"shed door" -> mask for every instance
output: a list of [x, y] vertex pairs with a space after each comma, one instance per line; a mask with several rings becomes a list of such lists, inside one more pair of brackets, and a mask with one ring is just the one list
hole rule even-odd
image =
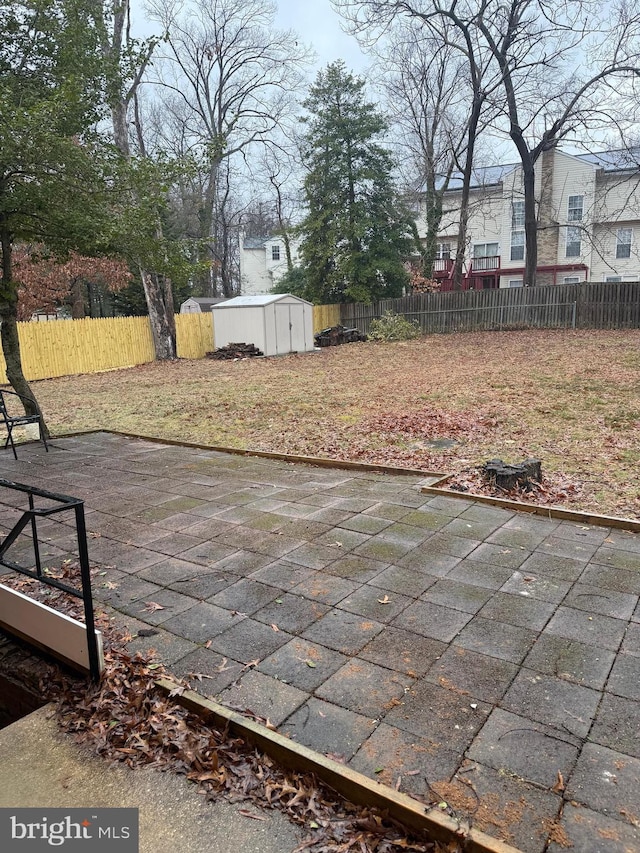
[[289, 304], [275, 303], [275, 310], [276, 340], [276, 354], [284, 354], [292, 351], [292, 319], [290, 313], [290, 308]]

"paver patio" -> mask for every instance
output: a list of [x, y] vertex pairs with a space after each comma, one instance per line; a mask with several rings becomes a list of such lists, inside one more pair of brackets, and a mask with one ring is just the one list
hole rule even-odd
[[[0, 476], [85, 499], [91, 563], [99, 566], [94, 595], [133, 635], [130, 650], [154, 648], [175, 676], [190, 677], [193, 688], [228, 705], [269, 719], [281, 732], [317, 750], [340, 756], [355, 769], [470, 819], [476, 826], [530, 853], [559, 850], [570, 841], [582, 853], [640, 850], [640, 535], [532, 516], [474, 502], [422, 494], [427, 478], [325, 468], [167, 445], [101, 433], [55, 440], [48, 455], [39, 444], [20, 448], [18, 463], [5, 454], [0, 457]], [[47, 558], [55, 566], [75, 547], [70, 526], [49, 520], [41, 526]], [[12, 510], [3, 508], [0, 523], [7, 524]]]

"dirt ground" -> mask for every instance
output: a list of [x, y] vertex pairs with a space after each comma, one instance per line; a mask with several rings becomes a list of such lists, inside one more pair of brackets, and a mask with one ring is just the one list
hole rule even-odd
[[206, 444], [384, 463], [458, 474], [463, 487], [474, 488], [477, 466], [494, 457], [513, 463], [529, 457], [541, 458], [545, 476], [542, 499], [580, 509], [640, 518], [640, 491], [636, 469], [640, 460], [640, 330], [606, 331], [527, 331], [430, 336], [403, 344], [360, 343], [287, 357], [221, 362], [209, 360], [155, 363], [130, 369], [36, 382], [33, 386], [53, 434], [92, 429], [111, 429]]

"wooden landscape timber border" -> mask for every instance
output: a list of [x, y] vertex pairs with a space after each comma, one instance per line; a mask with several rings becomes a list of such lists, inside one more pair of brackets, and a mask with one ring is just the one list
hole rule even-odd
[[531, 514], [536, 514], [552, 519], [573, 521], [594, 526], [604, 526], [640, 533], [640, 521], [576, 510], [566, 510], [559, 507], [535, 504], [447, 489], [442, 486], [454, 475], [436, 472], [345, 460], [336, 460], [324, 457], [311, 457], [256, 450], [209, 445], [106, 429], [71, 432], [54, 436], [52, 440], [103, 433], [172, 446], [185, 447], [235, 455], [271, 459], [312, 466], [397, 475], [439, 478], [433, 485], [420, 487], [423, 493], [432, 495], [477, 502]]
[[321, 781], [354, 804], [376, 807], [385, 812], [395, 821], [415, 831], [427, 833], [430, 840], [446, 843], [457, 840], [466, 853], [521, 853], [515, 848], [476, 829], [464, 827], [454, 819], [432, 807], [427, 806], [406, 794], [397, 791], [278, 733], [261, 724], [189, 689], [175, 695], [175, 689], [182, 686], [168, 678], [155, 681], [157, 687], [173, 697], [178, 704], [238, 736], [289, 769], [300, 772], [311, 772]]
[[510, 499], [481, 495], [444, 488], [443, 484], [454, 475], [445, 475], [437, 482], [429, 486], [422, 486], [421, 491], [426, 494], [476, 502], [527, 513], [540, 515], [550, 519], [567, 520], [595, 526], [611, 527], [640, 533], [640, 521], [620, 517], [601, 515], [584, 511], [564, 509], [556, 506], [549, 506], [532, 503], [515, 501]]

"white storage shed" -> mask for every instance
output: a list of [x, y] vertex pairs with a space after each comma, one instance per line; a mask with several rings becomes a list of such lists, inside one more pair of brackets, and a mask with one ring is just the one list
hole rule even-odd
[[314, 350], [313, 325], [313, 308], [312, 304], [298, 297], [288, 294], [243, 295], [212, 306], [214, 341], [216, 348], [223, 347], [231, 343], [244, 343], [256, 345], [266, 356]]

